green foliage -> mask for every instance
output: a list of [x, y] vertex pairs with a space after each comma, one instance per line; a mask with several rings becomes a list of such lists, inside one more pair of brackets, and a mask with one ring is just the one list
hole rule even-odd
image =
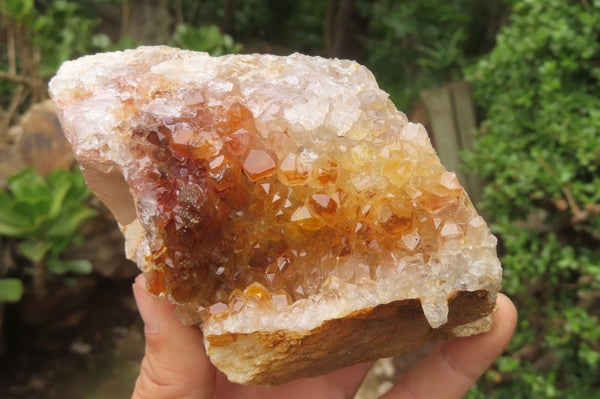
[[69, 272], [78, 273], [91, 273], [91, 264], [86, 260], [65, 260], [60, 258], [61, 253], [72, 243], [78, 240], [77, 231], [82, 223], [97, 213], [84, 204], [90, 193], [79, 171], [55, 170], [44, 178], [33, 169], [26, 169], [8, 179], [8, 188], [0, 192], [0, 236], [12, 237], [18, 240], [18, 253], [35, 265], [45, 262], [49, 272], [55, 275], [61, 275]]
[[42, 55], [39, 66], [38, 74], [44, 78], [49, 78], [54, 74], [62, 62], [83, 55], [95, 52], [112, 49], [112, 44], [107, 35], [94, 33], [101, 20], [89, 14], [89, 9], [75, 1], [65, 0], [42, 1], [24, 0], [5, 0], [0, 3], [0, 14], [16, 22], [23, 30], [27, 46], [31, 46]]
[[366, 57], [363, 61], [375, 74], [381, 86], [390, 93], [392, 99], [399, 109], [408, 110], [423, 90], [463, 78], [463, 68], [474, 58], [489, 51], [493, 46], [496, 27], [507, 10], [506, 0], [492, 0], [483, 2], [479, 0], [418, 0], [404, 1], [382, 0], [375, 1], [357, 0], [354, 4], [358, 13], [368, 24], [368, 30], [362, 38]]
[[0, 278], [0, 303], [5, 302], [18, 302], [21, 298], [23, 294], [23, 285], [20, 279], [14, 278]]
[[171, 46], [198, 51], [204, 51], [209, 53], [214, 56], [218, 56], [230, 53], [237, 53], [242, 50], [242, 45], [234, 42], [231, 36], [222, 33], [217, 25], [208, 25], [197, 28], [187, 24], [179, 24], [176, 28], [170, 43]]
[[120, 37], [118, 41], [114, 43], [111, 42], [107, 35], [101, 34], [94, 36], [99, 40], [104, 38], [104, 41], [102, 42], [97, 41], [97, 46], [105, 51], [121, 51], [138, 47], [141, 44], [137, 42], [130, 36], [124, 36]]
[[295, 0], [252, 0], [236, 1], [227, 22], [225, 17], [228, 0], [216, 0], [199, 2], [195, 0], [181, 0], [182, 9], [185, 10], [185, 22], [195, 26], [204, 26], [219, 23], [222, 29], [237, 38], [243, 38], [245, 44], [253, 45], [257, 42], [263, 42], [270, 47], [288, 46], [283, 51], [300, 51], [313, 54], [322, 50], [324, 42], [323, 37], [325, 12], [327, 1]]
[[489, 181], [481, 204], [495, 221], [492, 228], [503, 240], [504, 288], [518, 302], [520, 317], [518, 329], [508, 352], [488, 374], [488, 380], [469, 394], [473, 398], [577, 398], [598, 397], [598, 363], [600, 359], [600, 329], [597, 299], [600, 290], [600, 93], [600, 1], [532, 0], [515, 0], [510, 25], [501, 30], [494, 50], [467, 71], [474, 85], [476, 101], [487, 116], [472, 153], [467, 155], [470, 166], [477, 170]]
[[366, 44], [368, 66], [372, 68], [387, 91], [388, 89], [399, 109], [407, 109], [411, 101], [415, 99], [423, 89], [433, 87], [446, 81], [460, 76], [465, 57], [462, 49], [466, 36], [464, 32], [469, 20], [469, 15], [466, 11], [467, 1], [426, 0], [397, 2], [391, 1], [378, 1], [374, 3], [363, 1], [358, 3], [359, 10], [369, 20], [370, 34]]
[[321, 1], [317, 2], [308, 0], [247, 0], [240, 3], [233, 16], [232, 33], [239, 37], [253, 36], [268, 41], [271, 45], [275, 44], [289, 46], [295, 51], [300, 51], [308, 53], [314, 53], [320, 51], [323, 47], [323, 26], [326, 13], [327, 2]]
[[104, 49], [93, 45], [97, 40], [94, 30], [100, 21], [97, 19], [87, 15], [85, 8], [76, 2], [64, 0], [56, 0], [49, 3], [48, 8], [31, 9], [28, 20], [24, 25], [28, 28], [29, 38], [32, 44], [38, 47], [43, 55], [41, 62], [39, 73], [42, 77], [51, 77], [63, 61]]
[[[287, 19], [282, 19], [281, 16], [276, 14], [271, 16], [272, 20], [284, 21], [278, 25], [266, 24], [272, 31], [267, 33], [266, 39], [281, 36], [281, 43], [291, 47], [293, 50], [310, 54], [316, 54], [324, 48], [323, 26], [326, 15], [327, 2], [324, 1], [318, 2], [307, 0], [287, 1], [292, 4], [288, 9], [292, 17]], [[274, 29], [278, 29], [279, 33]]]
[[[5, 0], [0, 8], [0, 12], [5, 16], [17, 21], [24, 29], [28, 43], [36, 48], [43, 56], [40, 61], [38, 74], [44, 78], [50, 78], [64, 61], [83, 55], [103, 51], [114, 51], [137, 47], [139, 43], [129, 36], [122, 36], [114, 43], [106, 33], [97, 32], [100, 19], [91, 14], [92, 7], [86, 7], [79, 2], [70, 0], [59, 0], [34, 2], [30, 0]], [[239, 43], [235, 43], [231, 36], [222, 33], [216, 25], [208, 25], [197, 28], [187, 24], [181, 24], [176, 27], [170, 44], [178, 47], [200, 51], [207, 51], [214, 55], [221, 55], [227, 53], [237, 53], [243, 48]], [[117, 1], [108, 0], [93, 0], [96, 6]]]
[[0, 4], [0, 10], [2, 14], [7, 16], [12, 19], [19, 21], [23, 20], [28, 13], [33, 9], [33, 0], [3, 0]]

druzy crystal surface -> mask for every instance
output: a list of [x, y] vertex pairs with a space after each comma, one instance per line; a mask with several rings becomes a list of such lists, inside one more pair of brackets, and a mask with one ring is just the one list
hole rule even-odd
[[79, 159], [105, 159], [128, 183], [143, 234], [133, 256], [145, 273], [152, 293], [167, 296], [178, 305], [179, 316], [190, 325], [207, 317], [222, 321], [241, 313], [267, 324], [263, 315], [291, 319], [309, 329], [328, 315], [300, 314], [294, 311], [305, 303], [337, 302], [340, 315], [351, 305], [371, 306], [396, 299], [419, 298], [432, 328], [446, 323], [448, 296], [454, 292], [483, 289], [498, 291], [501, 272], [495, 249], [496, 242], [453, 173], [444, 170], [422, 125], [410, 123], [378, 87], [370, 71], [356, 63], [295, 54], [290, 56], [246, 55], [217, 57], [164, 47], [145, 47], [134, 50], [90, 56], [64, 64], [49, 86], [60, 110], [62, 123]]

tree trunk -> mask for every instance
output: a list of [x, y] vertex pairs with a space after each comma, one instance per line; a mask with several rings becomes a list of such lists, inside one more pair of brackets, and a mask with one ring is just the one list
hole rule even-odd
[[332, 48], [333, 28], [335, 21], [336, 10], [337, 0], [328, 0], [325, 18], [324, 29], [324, 43], [325, 47], [324, 50], [326, 56], [330, 56], [332, 52]]
[[131, 0], [123, 0], [122, 4], [121, 19], [121, 31], [120, 36], [122, 37], [127, 36], [129, 35], [130, 27], [131, 5]]
[[233, 20], [233, 16], [237, 6], [237, 0], [226, 0], [225, 11], [222, 19], [220, 29], [221, 27], [222, 32], [230, 34], [232, 26]]
[[145, 44], [164, 44], [168, 42], [171, 36], [171, 32], [172, 18], [168, 9], [168, 0], [138, 0], [131, 3], [131, 20], [129, 32], [132, 37], [138, 42]]
[[331, 54], [330, 57], [344, 57], [348, 53], [349, 35], [349, 28], [351, 24], [352, 13], [351, 10], [351, 0], [339, 0], [338, 3], [335, 15], [335, 23], [333, 31]]
[[183, 9], [182, 0], [175, 0], [175, 5], [176, 23], [177, 25], [184, 24], [185, 22], [183, 11]]
[[361, 20], [354, 11], [352, 0], [328, 0], [325, 21], [325, 29], [324, 33], [325, 39], [325, 56], [333, 58], [340, 58], [359, 59], [361, 54], [361, 48], [359, 42], [359, 33], [363, 31], [364, 27]]

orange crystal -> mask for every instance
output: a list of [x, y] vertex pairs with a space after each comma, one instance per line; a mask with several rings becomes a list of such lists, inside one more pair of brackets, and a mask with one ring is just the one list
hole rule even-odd
[[[163, 244], [152, 250], [152, 262], [161, 273], [152, 272], [152, 291], [160, 291], [161, 284], [175, 302], [183, 304], [195, 303], [221, 315], [230, 311], [219, 303], [236, 292], [265, 299], [269, 290], [284, 290], [294, 301], [317, 289], [324, 276], [341, 271], [343, 258], [378, 258], [380, 253], [418, 252], [420, 247], [439, 247], [431, 243], [445, 236], [452, 237], [461, 232], [457, 224], [440, 224], [426, 236], [417, 234], [413, 239], [409, 231], [427, 232], [433, 217], [451, 218], [464, 195], [450, 175], [438, 174], [412, 180], [420, 185], [393, 186], [388, 177], [374, 174], [387, 159], [372, 154], [385, 153], [385, 149], [396, 142], [394, 138], [373, 145], [375, 150], [356, 149], [350, 157], [361, 164], [360, 172], [348, 172], [344, 168], [350, 153], [331, 147], [318, 155], [304, 147], [295, 152], [282, 152], [280, 156], [267, 148], [268, 142], [257, 132], [251, 111], [236, 102], [228, 109], [217, 107], [188, 112], [212, 124], [202, 127], [192, 118], [172, 119], [136, 127], [131, 147], [150, 159], [149, 168], [137, 170], [130, 178], [139, 196], [151, 194], [158, 199], [159, 221], [155, 241]], [[245, 135], [242, 145], [221, 145], [239, 134]], [[400, 166], [403, 173], [411, 173], [411, 164], [395, 158], [393, 162]], [[424, 153], [423, 162], [438, 162], [432, 155]], [[219, 131], [218, 138], [207, 139], [205, 132]], [[296, 256], [300, 252], [311, 256]]]
[[[205, 315], [223, 318], [257, 309], [291, 313], [298, 301], [361, 296], [364, 307], [399, 299], [421, 298], [425, 315], [434, 328], [446, 322], [447, 297], [458, 290], [499, 289], [500, 267], [495, 252], [495, 241], [453, 174], [444, 170], [422, 126], [410, 123], [379, 88], [368, 70], [352, 62], [294, 55], [287, 57], [252, 55], [217, 57], [162, 47], [147, 47], [120, 53], [102, 54], [65, 64], [50, 86], [68, 137], [81, 160], [100, 159], [122, 174], [130, 189], [142, 235], [135, 251], [128, 254], [145, 270], [151, 293], [169, 295], [186, 323], [198, 323]], [[122, 225], [134, 224], [130, 218], [120, 219]], [[358, 286], [376, 287], [366, 291]]]
[[266, 150], [258, 149], [251, 149], [248, 153], [243, 163], [243, 169], [250, 180], [254, 182], [271, 175], [275, 172], [276, 164], [272, 156]]

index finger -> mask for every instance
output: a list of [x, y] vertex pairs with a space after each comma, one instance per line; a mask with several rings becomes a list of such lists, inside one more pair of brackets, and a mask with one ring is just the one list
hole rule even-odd
[[510, 299], [503, 294], [499, 294], [497, 300], [498, 310], [494, 315], [494, 321], [492, 329], [486, 333], [468, 337], [454, 339], [443, 343], [439, 346], [425, 359], [421, 363], [411, 370], [386, 394], [380, 399], [458, 399], [465, 393], [488, 368], [493, 361], [498, 357], [510, 341], [516, 325], [517, 317], [516, 308]]

